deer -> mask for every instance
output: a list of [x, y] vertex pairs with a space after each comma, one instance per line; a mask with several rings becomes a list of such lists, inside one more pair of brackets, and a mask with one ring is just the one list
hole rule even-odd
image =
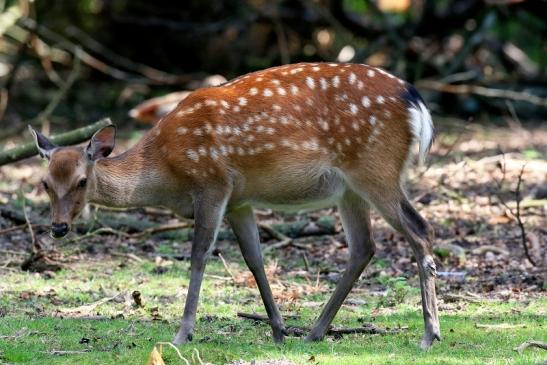
[[287, 333], [267, 279], [253, 207], [298, 211], [337, 206], [348, 246], [349, 258], [344, 272], [305, 340], [318, 341], [323, 338], [345, 299], [375, 253], [375, 244], [371, 229], [370, 211], [373, 207], [394, 229], [402, 234], [413, 250], [419, 274], [423, 317], [425, 330], [420, 345], [424, 349], [430, 348], [435, 340], [441, 340], [435, 288], [436, 266], [432, 249], [434, 231], [410, 203], [404, 186], [408, 169], [418, 155], [418, 162], [424, 162], [432, 143], [434, 132], [431, 116], [422, 97], [412, 85], [379, 68], [363, 64], [325, 63], [296, 63], [250, 73], [218, 86], [199, 89], [189, 94], [173, 110], [163, 117], [132, 147], [117, 156], [109, 157], [115, 146], [116, 126], [110, 125], [96, 132], [85, 146], [58, 147], [37, 131], [31, 129], [39, 154], [50, 162], [42, 182], [51, 202], [51, 235], [60, 239], [69, 232], [73, 222], [87, 203], [116, 207], [162, 206], [182, 217], [195, 219], [190, 262], [190, 280], [180, 327], [172, 342], [178, 345], [192, 341], [201, 287], [207, 260], [225, 216], [235, 235], [244, 260], [254, 277], [269, 319], [274, 342], [282, 342]]

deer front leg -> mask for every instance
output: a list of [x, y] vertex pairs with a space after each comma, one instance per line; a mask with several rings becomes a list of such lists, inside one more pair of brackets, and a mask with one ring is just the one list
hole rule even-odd
[[274, 341], [277, 342], [282, 342], [284, 338], [285, 330], [282, 318], [273, 298], [272, 294], [264, 268], [264, 264], [260, 246], [259, 233], [251, 206], [244, 206], [228, 212], [227, 217], [233, 231], [236, 236], [243, 256], [246, 263], [254, 277], [261, 295], [272, 328]]
[[222, 219], [227, 200], [225, 195], [217, 193], [209, 193], [196, 197], [194, 204], [195, 228], [191, 256], [191, 269], [190, 282], [183, 315], [180, 328], [173, 341], [177, 345], [191, 341], [195, 322], [200, 290], [207, 258], [215, 241]]

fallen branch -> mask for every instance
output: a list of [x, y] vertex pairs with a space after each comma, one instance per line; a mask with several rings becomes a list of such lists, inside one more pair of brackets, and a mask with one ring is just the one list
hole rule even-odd
[[293, 241], [292, 239], [268, 225], [267, 224], [259, 223], [258, 226], [263, 230], [269, 234], [273, 238], [279, 240], [279, 242], [268, 246], [263, 249], [263, 253], [267, 252], [290, 245]]
[[509, 252], [503, 248], [492, 245], [484, 245], [479, 247], [472, 250], [471, 253], [477, 255], [481, 255], [486, 253], [487, 252], [492, 252], [503, 255], [509, 255]]
[[536, 347], [545, 350], [547, 350], [547, 343], [539, 341], [531, 340], [530, 340], [523, 343], [514, 349], [514, 351], [521, 353], [526, 349], [529, 347]]
[[89, 314], [93, 311], [99, 306], [115, 299], [119, 297], [122, 294], [120, 294], [113, 296], [104, 298], [89, 304], [73, 308], [62, 308], [57, 310], [59, 313], [71, 315], [78, 314]]
[[50, 355], [67, 355], [80, 354], [84, 354], [89, 352], [92, 351], [88, 349], [86, 350], [81, 351], [63, 350], [56, 350], [41, 352]]
[[547, 99], [524, 91], [518, 91], [502, 89], [496, 89], [475, 85], [453, 85], [431, 80], [424, 80], [417, 83], [417, 88], [427, 89], [446, 93], [459, 94], [472, 94], [492, 98], [499, 98], [526, 102], [543, 107], [547, 107]]
[[[68, 132], [52, 136], [51, 136], [50, 140], [57, 145], [62, 146], [76, 144], [84, 141], [88, 139], [98, 130], [104, 127], [112, 124], [110, 118], [105, 118], [93, 124]], [[35, 155], [38, 153], [37, 148], [34, 142], [30, 142], [0, 153], [0, 166], [18, 161]]]
[[477, 328], [481, 328], [495, 330], [504, 330], [508, 329], [525, 328], [527, 324], [510, 324], [506, 323], [494, 324], [482, 324], [476, 323], [475, 326]]
[[453, 302], [464, 301], [474, 303], [478, 303], [482, 300], [478, 297], [475, 297], [470, 295], [456, 294], [445, 294], [442, 299], [446, 302]]

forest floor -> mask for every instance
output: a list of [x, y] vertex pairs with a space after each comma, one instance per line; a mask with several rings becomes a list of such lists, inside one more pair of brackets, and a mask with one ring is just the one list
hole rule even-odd
[[[547, 233], [547, 126], [491, 126], [487, 128], [454, 120], [436, 121], [440, 130], [428, 166], [414, 168], [410, 173], [409, 193], [417, 208], [436, 229], [435, 249], [439, 273], [437, 283], [443, 340], [426, 353], [417, 348], [423, 329], [416, 266], [408, 244], [376, 215], [372, 215], [377, 254], [356, 285], [333, 323], [334, 328], [359, 328], [368, 323], [391, 331], [385, 334], [353, 334], [328, 337], [324, 342], [309, 344], [290, 336], [283, 345], [272, 344], [268, 325], [236, 316], [238, 312], [264, 313], [259, 294], [227, 226], [223, 231], [206, 273], [193, 343], [179, 347], [189, 363], [242, 364], [256, 359], [258, 364], [541, 364], [547, 359], [546, 351], [531, 347], [520, 353], [512, 350], [526, 340], [547, 341], [546, 319], [545, 270], [531, 265], [524, 257], [520, 229], [516, 217], [516, 190], [520, 174], [520, 211], [530, 254], [537, 264], [545, 264]], [[143, 229], [182, 222], [160, 210], [133, 209], [122, 212], [94, 208], [75, 233], [58, 242], [48, 236], [48, 207], [46, 197], [38, 185], [45, 166], [36, 158], [0, 168], [0, 364], [145, 364], [156, 342], [172, 340], [183, 307], [188, 280], [191, 227], [181, 231], [150, 232]], [[289, 244], [276, 248], [277, 239], [262, 229], [268, 273], [276, 299], [289, 326], [310, 327], [333, 290], [348, 257], [347, 247], [335, 208], [312, 213], [288, 215], [264, 210], [256, 211], [260, 222], [294, 238]], [[25, 206], [36, 240], [50, 260], [31, 267], [37, 272], [21, 271], [21, 264], [31, 251], [32, 239], [22, 210]], [[183, 364], [170, 347], [163, 347], [163, 357], [167, 364]], [[144, 306], [137, 306], [131, 293], [139, 291]]]

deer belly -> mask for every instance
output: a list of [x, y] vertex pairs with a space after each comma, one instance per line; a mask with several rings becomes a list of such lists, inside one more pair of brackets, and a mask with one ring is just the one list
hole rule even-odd
[[264, 184], [258, 184], [248, 187], [245, 201], [256, 207], [269, 208], [289, 212], [293, 212], [305, 210], [315, 210], [331, 206], [337, 203], [346, 188], [345, 181], [339, 172], [334, 169], [328, 169], [320, 173], [302, 174], [293, 174], [289, 179], [286, 174], [279, 174], [277, 178], [272, 181], [272, 176], [268, 177]]

